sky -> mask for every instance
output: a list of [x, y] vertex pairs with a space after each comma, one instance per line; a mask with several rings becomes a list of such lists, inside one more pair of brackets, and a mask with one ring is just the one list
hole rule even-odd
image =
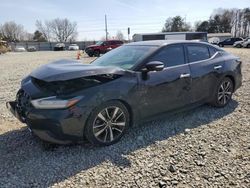
[[83, 0], [7, 0], [1, 0], [0, 5], [1, 14], [0, 19], [0, 25], [7, 21], [14, 21], [19, 24], [22, 24], [28, 32], [33, 33], [36, 29], [35, 24], [36, 20], [50, 20], [56, 18], [66, 18], [77, 23], [78, 36], [78, 40], [99, 40], [105, 36], [105, 26], [104, 21], [105, 13], [107, 16], [109, 37], [115, 36], [118, 30], [122, 31], [125, 37], [127, 38], [127, 28], [130, 27], [131, 31], [130, 39], [134, 33], [145, 33], [158, 32], [162, 29], [166, 19], [178, 15], [185, 17], [186, 22], [193, 24], [197, 21], [207, 20], [215, 8], [243, 8], [250, 7], [250, 0], [170, 0], [93, 0], [89, 1]]

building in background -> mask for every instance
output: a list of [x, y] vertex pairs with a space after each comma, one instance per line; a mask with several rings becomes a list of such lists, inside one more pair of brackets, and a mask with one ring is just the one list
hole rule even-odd
[[192, 40], [207, 41], [207, 32], [165, 32], [163, 33], [153, 33], [135, 34], [133, 36], [133, 41], [135, 42], [139, 41], [156, 40]]

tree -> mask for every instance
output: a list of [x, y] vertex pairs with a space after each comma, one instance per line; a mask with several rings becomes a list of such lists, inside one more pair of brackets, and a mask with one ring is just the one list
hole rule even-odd
[[162, 32], [174, 32], [189, 31], [191, 27], [190, 26], [189, 24], [185, 23], [184, 18], [183, 18], [180, 16], [176, 16], [172, 18], [171, 17], [167, 19], [164, 25], [164, 29], [163, 27]]
[[23, 39], [25, 32], [22, 25], [18, 24], [17, 24], [13, 21], [9, 21], [11, 22], [6, 22], [2, 25], [0, 27], [0, 32], [3, 38], [3, 40], [5, 40], [9, 42], [14, 42], [23, 40]]
[[75, 39], [77, 35], [77, 26], [76, 22], [70, 22], [67, 18], [63, 19], [61, 19], [57, 18], [49, 22], [52, 34], [54, 35], [56, 40], [60, 42], [66, 42], [70, 40], [75, 40]]
[[45, 21], [43, 25], [42, 21], [38, 20], [37, 19], [36, 24], [37, 30], [42, 33], [42, 34], [46, 41], [50, 41], [52, 40], [52, 36], [49, 22], [47, 21]]
[[46, 42], [46, 40], [42, 33], [40, 31], [36, 30], [34, 33], [33, 41], [34, 40], [35, 41], [42, 42]]
[[116, 39], [120, 40], [124, 40], [124, 36], [122, 32], [119, 30], [118, 30], [116, 34]]
[[206, 33], [209, 29], [210, 25], [208, 21], [205, 21], [197, 23], [196, 27], [196, 31], [203, 32], [205, 31]]
[[42, 33], [44, 38], [48, 41], [55, 40], [59, 42], [62, 42], [73, 41], [76, 39], [77, 35], [77, 26], [76, 22], [72, 22], [67, 19], [68, 18], [63, 19], [57, 18], [50, 21], [45, 21], [44, 24], [40, 21], [37, 21], [36, 24], [38, 30]]

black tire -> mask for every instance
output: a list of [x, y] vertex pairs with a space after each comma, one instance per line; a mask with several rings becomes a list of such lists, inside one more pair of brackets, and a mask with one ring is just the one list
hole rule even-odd
[[236, 45], [237, 48], [241, 48], [242, 46], [239, 44]]
[[85, 126], [84, 133], [84, 134], [88, 141], [94, 145], [99, 146], [107, 146], [115, 143], [119, 141], [126, 131], [129, 126], [130, 118], [129, 112], [124, 104], [118, 101], [110, 101], [104, 103], [93, 110], [90, 115]]
[[232, 80], [228, 77], [225, 77], [220, 81], [215, 90], [213, 98], [210, 104], [215, 107], [225, 107], [230, 101], [231, 100], [234, 89], [234, 85]]
[[249, 45], [248, 43], [247, 48], [250, 48], [250, 44]]
[[95, 57], [99, 57], [100, 55], [100, 51], [99, 50], [95, 50], [93, 54]]
[[87, 53], [89, 57], [93, 57], [93, 54], [91, 53]]

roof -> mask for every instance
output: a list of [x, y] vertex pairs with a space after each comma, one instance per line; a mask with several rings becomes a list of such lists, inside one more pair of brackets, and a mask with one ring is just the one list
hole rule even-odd
[[207, 34], [207, 32], [160, 32], [158, 33], [143, 33], [133, 34], [136, 35], [162, 35], [162, 34], [166, 35], [170, 35], [183, 34]]
[[151, 40], [149, 41], [144, 41], [134, 42], [126, 44], [126, 45], [131, 46], [131, 45], [146, 46], [163, 46], [171, 44], [184, 43], [200, 43], [209, 44], [205, 42], [200, 42], [189, 40]]

